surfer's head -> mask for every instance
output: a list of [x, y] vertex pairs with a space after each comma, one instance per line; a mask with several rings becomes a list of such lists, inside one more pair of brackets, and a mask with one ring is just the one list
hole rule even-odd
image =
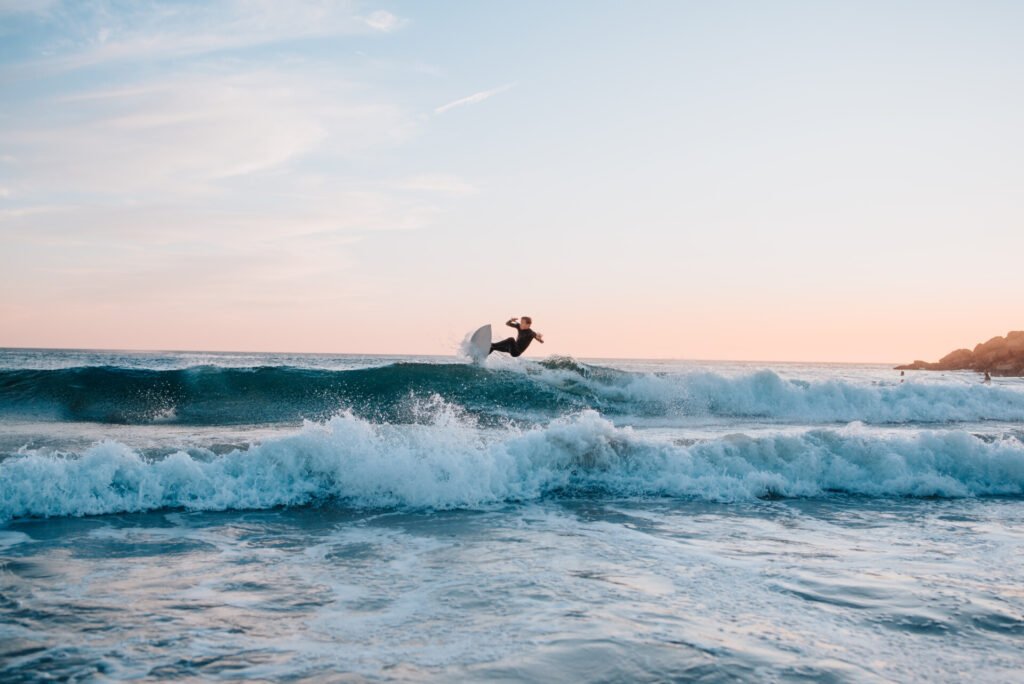
[[520, 323], [521, 327], [525, 328], [529, 328], [532, 323], [531, 317], [527, 316], [520, 316]]

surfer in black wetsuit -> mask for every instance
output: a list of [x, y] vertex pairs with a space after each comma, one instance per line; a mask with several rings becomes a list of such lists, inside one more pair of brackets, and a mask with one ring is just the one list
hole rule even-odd
[[531, 329], [532, 319], [528, 316], [523, 316], [519, 319], [511, 318], [506, 322], [507, 326], [515, 328], [519, 331], [516, 338], [510, 337], [498, 342], [492, 343], [489, 353], [496, 351], [508, 353], [513, 357], [517, 357], [521, 355], [535, 338], [540, 344], [544, 344], [543, 335]]

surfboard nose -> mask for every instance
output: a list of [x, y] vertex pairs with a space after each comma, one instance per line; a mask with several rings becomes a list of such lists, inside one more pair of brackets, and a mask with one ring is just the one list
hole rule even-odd
[[486, 324], [477, 329], [470, 338], [468, 346], [468, 352], [471, 359], [478, 364], [482, 363], [489, 355], [492, 336], [491, 324]]

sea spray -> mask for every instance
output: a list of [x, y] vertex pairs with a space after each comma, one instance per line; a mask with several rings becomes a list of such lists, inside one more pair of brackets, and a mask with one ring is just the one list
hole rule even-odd
[[956, 497], [1024, 494], [1024, 443], [1011, 436], [986, 440], [956, 429], [887, 436], [854, 429], [817, 429], [798, 434], [753, 437], [738, 435], [684, 445], [616, 426], [590, 409], [534, 429], [481, 430], [459, 408], [441, 403], [429, 424], [392, 425], [371, 423], [348, 413], [321, 424], [308, 423], [296, 432], [219, 456], [201, 450], [179, 451], [153, 461], [122, 444], [106, 440], [78, 454], [23, 453], [0, 462], [0, 520], [30, 516], [71, 516], [173, 508], [197, 510], [253, 509], [328, 503], [353, 507], [437, 509], [466, 508], [549, 497], [684, 497], [715, 501], [749, 500], [764, 496], [815, 497], [837, 492], [870, 496]]

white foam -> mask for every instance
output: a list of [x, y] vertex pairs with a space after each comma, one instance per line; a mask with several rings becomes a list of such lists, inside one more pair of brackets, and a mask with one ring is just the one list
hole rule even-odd
[[453, 409], [440, 403], [432, 423], [417, 425], [375, 425], [346, 414], [323, 424], [308, 424], [296, 433], [220, 456], [179, 452], [153, 462], [123, 444], [102, 441], [78, 456], [27, 452], [0, 462], [0, 520], [26, 516], [71, 516], [180, 507], [197, 510], [254, 509], [331, 501], [354, 506], [437, 508], [470, 507], [556, 495], [668, 496], [730, 501], [766, 496], [818, 496], [833, 491], [879, 496], [962, 496], [1024, 493], [1024, 444], [1011, 437], [988, 442], [962, 431], [931, 431], [910, 435], [881, 435], [857, 429], [827, 430], [754, 438], [738, 435], [684, 446], [617, 427], [591, 410], [530, 431], [483, 431]]
[[974, 421], [988, 420], [1024, 421], [1024, 392], [1020, 386], [991, 387], [976, 383], [953, 382], [939, 383], [910, 382], [899, 384], [860, 383], [835, 379], [805, 381], [789, 380], [770, 370], [731, 376], [710, 372], [694, 372], [661, 375], [612, 371], [587, 376], [576, 371], [530, 363], [521, 369], [536, 380], [559, 389], [583, 388], [610, 405], [621, 404], [628, 413], [707, 415], [775, 418], [810, 423], [863, 421], [876, 424], [887, 423]]
[[30, 537], [25, 533], [7, 530], [0, 530], [0, 551], [6, 550], [14, 546], [32, 541]]

